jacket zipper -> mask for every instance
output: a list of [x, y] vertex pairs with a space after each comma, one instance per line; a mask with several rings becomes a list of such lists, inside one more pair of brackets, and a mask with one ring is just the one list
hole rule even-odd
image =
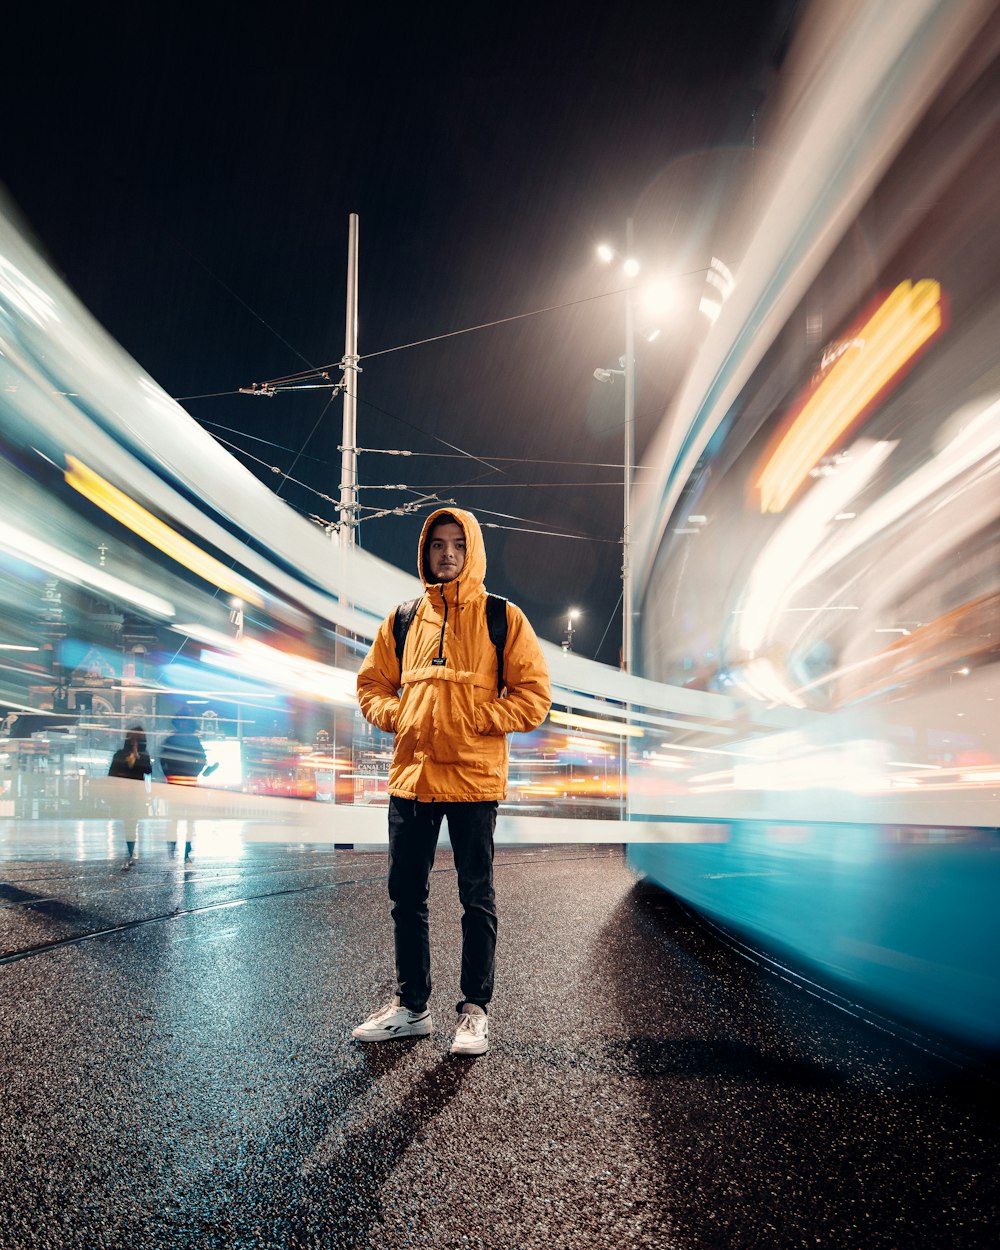
[[439, 664], [444, 664], [443, 650], [446, 624], [447, 624], [448, 610], [447, 600], [445, 594], [445, 589], [443, 585], [440, 587], [443, 606], [443, 619], [440, 634], [438, 658]]

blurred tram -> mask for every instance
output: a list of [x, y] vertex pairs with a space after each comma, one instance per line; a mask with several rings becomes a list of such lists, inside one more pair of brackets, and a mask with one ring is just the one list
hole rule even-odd
[[[631, 866], [723, 923], [884, 1005], [888, 1013], [986, 1050], [1000, 1046], [1000, 831], [998, 604], [1000, 600], [1000, 265], [995, 206], [1000, 199], [1000, 16], [991, 0], [811, 5], [747, 193], [746, 246], [712, 270], [733, 278], [645, 461], [649, 479], [635, 495], [630, 548], [639, 671], [625, 674], [544, 643], [555, 699], [546, 725], [511, 741], [510, 794], [498, 820], [497, 843], [626, 842]], [[56, 820], [107, 833], [108, 856], [124, 847], [123, 823], [138, 819], [137, 839], [193, 840], [196, 856], [249, 839], [384, 846], [388, 738], [361, 719], [354, 675], [384, 615], [421, 591], [416, 577], [338, 541], [294, 512], [212, 439], [109, 337], [28, 242], [12, 207], [0, 204], [0, 858], [33, 854], [33, 832]], [[146, 732], [154, 768], [140, 806], [131, 781], [106, 776], [113, 753], [134, 723]], [[193, 786], [168, 783], [159, 754], [178, 723], [199, 739], [207, 763]]]
[[657, 481], [641, 493], [638, 556], [642, 673], [660, 683], [731, 695], [751, 718], [763, 708], [790, 714], [786, 731], [719, 735], [678, 731], [654, 753], [634, 752], [629, 783], [633, 821], [689, 821], [683, 840], [631, 846], [632, 866], [714, 918], [878, 1003], [892, 1016], [992, 1051], [1000, 1044], [1000, 1002], [996, 957], [1000, 936], [1000, 651], [1000, 165], [1000, 12], [991, 4], [817, 6], [808, 13], [788, 66], [789, 99], [777, 101], [745, 257], [730, 264], [737, 281], [656, 441]]

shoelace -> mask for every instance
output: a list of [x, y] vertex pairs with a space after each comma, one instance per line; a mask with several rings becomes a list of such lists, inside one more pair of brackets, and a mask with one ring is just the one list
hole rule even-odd
[[460, 1033], [464, 1031], [470, 1032], [477, 1035], [480, 1031], [478, 1024], [479, 1020], [485, 1023], [486, 1017], [475, 1017], [469, 1013], [462, 1013], [459, 1018], [459, 1022], [456, 1029], [456, 1033]]

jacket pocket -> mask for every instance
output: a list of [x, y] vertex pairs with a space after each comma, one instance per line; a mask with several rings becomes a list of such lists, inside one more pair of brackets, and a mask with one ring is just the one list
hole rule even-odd
[[467, 762], [479, 756], [481, 736], [476, 729], [473, 686], [465, 683], [447, 680], [434, 683], [437, 687], [434, 714], [431, 725], [427, 726], [428, 738], [426, 742], [427, 753], [437, 762], [444, 764]]
[[482, 687], [474, 687], [473, 703], [474, 728], [480, 737], [503, 737], [495, 727], [485, 710], [487, 706], [496, 700], [495, 691], [483, 689]]
[[395, 741], [393, 755], [396, 762], [409, 762], [417, 752], [420, 738], [420, 703], [419, 692], [412, 686], [404, 686], [401, 692], [399, 706], [397, 711]]

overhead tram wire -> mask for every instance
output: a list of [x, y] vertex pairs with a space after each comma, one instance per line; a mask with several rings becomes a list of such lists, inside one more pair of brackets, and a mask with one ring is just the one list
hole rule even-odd
[[[463, 483], [459, 486], [438, 485], [430, 489], [499, 489], [534, 488], [571, 487], [575, 488], [586, 487], [611, 487], [622, 488], [621, 479], [609, 481], [568, 482], [519, 482], [485, 483], [478, 484], [474, 481]], [[392, 487], [383, 487], [379, 489], [392, 489]]]
[[[181, 240], [174, 236], [174, 242], [231, 296], [286, 347], [314, 370], [320, 372], [315, 365], [263, 317], [250, 304], [199, 257], [186, 246]], [[178, 402], [197, 399], [220, 397], [242, 393], [239, 389], [235, 390], [182, 397], [175, 397]]]
[[[399, 487], [421, 496], [416, 500], [397, 508], [378, 510], [374, 516], [361, 519], [366, 520], [378, 519], [384, 516], [400, 515], [417, 510], [420, 506], [458, 506], [454, 499], [442, 499], [435, 493], [426, 496], [411, 487]], [[481, 521], [481, 527], [532, 533], [550, 537], [560, 537], [615, 545], [620, 543], [620, 539], [608, 539], [587, 534], [571, 533], [543, 528], [523, 529], [519, 527], [502, 525], [494, 522]], [[531, 526], [540, 527], [545, 523], [532, 519], [483, 508], [477, 508], [477, 516], [495, 516], [510, 520], [522, 521]], [[463, 489], [459, 486], [453, 489]]]
[[[504, 473], [502, 469], [478, 456], [430, 432], [400, 416], [348, 391], [345, 379], [336, 382], [331, 384], [333, 391], [331, 402], [339, 390], [352, 397], [357, 402], [372, 410], [390, 418], [449, 448], [460, 455], [476, 461], [497, 472]], [[314, 387], [292, 386], [282, 387], [276, 383], [267, 382], [253, 385], [255, 389], [241, 388], [238, 393], [272, 397], [281, 390], [286, 392], [307, 389], [326, 389], [326, 386]]]
[[599, 537], [594, 535], [551, 530], [545, 527], [545, 523], [531, 518], [526, 518], [489, 509], [477, 507], [476, 513], [478, 517], [489, 516], [499, 517], [508, 520], [521, 521], [536, 528], [524, 529], [520, 527], [503, 525], [496, 522], [481, 521], [481, 527], [486, 528], [541, 534], [545, 536], [569, 538], [594, 543], [613, 545], [620, 544], [620, 539]]
[[[624, 294], [635, 289], [634, 285], [569, 301], [471, 326], [358, 356], [358, 362], [490, 328], [609, 297]], [[326, 371], [342, 367], [343, 361], [331, 363], [309, 371], [305, 370], [271, 379], [257, 385], [264, 387], [275, 387], [316, 376], [325, 376]]]
[[431, 434], [427, 431], [403, 418], [364, 399], [357, 400], [367, 407], [407, 426], [449, 448], [454, 452], [471, 459], [497, 472], [504, 473], [502, 469], [486, 460], [436, 435]]
[[[492, 483], [479, 485], [474, 481], [455, 484], [443, 484], [432, 487], [422, 487], [421, 490], [450, 491], [473, 489], [530, 487], [549, 488], [563, 486], [578, 488], [582, 486], [620, 486], [620, 482], [610, 482]], [[287, 481], [312, 493], [324, 501], [336, 505], [338, 500], [300, 480], [293, 478], [279, 467], [240, 448], [235, 444], [218, 436], [214, 436], [225, 446], [231, 449], [237, 454], [254, 461], [274, 474], [283, 476]], [[408, 491], [417, 489], [403, 483], [373, 484], [362, 484], [357, 487], [362, 490], [389, 490]], [[485, 508], [479, 508], [483, 514], [509, 517], [520, 520], [528, 519], [491, 511]], [[362, 508], [369, 508], [383, 515], [392, 515], [397, 509], [376, 509], [369, 505], [358, 505]], [[594, 538], [593, 541], [618, 541]], [[591, 537], [587, 535], [569, 535], [573, 537]]]
[[[278, 390], [331, 389], [330, 403], [340, 389], [346, 392], [346, 376], [335, 382], [328, 377], [331, 369], [344, 368], [345, 360], [319, 367], [312, 366], [308, 359], [282, 336], [244, 300], [195, 256], [199, 264], [287, 347], [310, 365], [310, 369], [282, 376], [248, 388], [184, 397], [177, 397], [177, 401], [241, 394], [251, 394], [273, 397]], [[359, 356], [355, 363], [462, 335], [629, 292], [634, 289], [634, 285], [494, 320]], [[460, 455], [474, 459], [498, 472], [502, 470], [470, 452], [434, 435], [428, 435]], [[366, 406], [426, 435], [427, 431], [366, 400], [359, 400]], [[308, 379], [320, 377], [326, 381], [308, 386]], [[315, 425], [299, 451], [301, 455], [315, 430]], [[513, 457], [502, 460], [513, 461]]]
[[[211, 421], [202, 420], [198, 423], [205, 427], [224, 430], [228, 433], [237, 434], [248, 440], [264, 444], [279, 450], [295, 454], [293, 449], [277, 442], [247, 433], [243, 431]], [[321, 464], [331, 464], [332, 462], [328, 457], [308, 456], [301, 452], [299, 454], [301, 458], [313, 460]], [[235, 444], [226, 441], [213, 434], [219, 441], [235, 448]], [[449, 458], [452, 458], [449, 452]]]
[[314, 494], [325, 501], [337, 505], [339, 501], [300, 480], [292, 478], [289, 471], [285, 472], [278, 466], [270, 464], [266, 461], [239, 447], [235, 444], [217, 435], [213, 435], [221, 444], [231, 449], [237, 454], [253, 461], [269, 470], [273, 474], [282, 475], [285, 480]]
[[[623, 462], [597, 462], [544, 458], [515, 457], [492, 455], [489, 459], [506, 463], [565, 465], [577, 467], [600, 467], [624, 469]], [[392, 456], [435, 458], [462, 458], [454, 454], [435, 452], [423, 452], [403, 449], [370, 448], [358, 447], [358, 453], [381, 454]], [[636, 465], [635, 471], [652, 468], [653, 466]]]
[[[444, 500], [435, 492], [504, 487], [535, 487], [547, 489], [562, 486], [577, 488], [591, 486], [603, 486], [620, 487], [619, 481], [604, 482], [496, 483], [477, 483], [475, 479], [457, 484], [444, 484], [434, 487], [423, 487], [419, 491], [403, 483], [373, 484], [358, 483], [358, 490], [393, 490], [410, 491], [421, 496], [417, 499], [389, 508], [358, 504], [358, 523], [394, 516], [411, 515], [426, 506], [457, 506], [455, 499]], [[238, 454], [267, 468], [274, 474], [282, 474], [284, 480], [312, 493], [324, 501], [336, 507], [339, 502], [326, 493], [290, 476], [290, 470], [286, 472], [217, 435], [212, 436]], [[558, 537], [576, 540], [613, 544], [620, 540], [539, 528], [527, 528], [483, 521], [484, 528], [531, 533], [549, 537]], [[556, 461], [543, 460], [533, 461], [527, 458], [497, 457], [509, 462], [520, 463], [587, 465], [594, 462]], [[477, 508], [478, 512], [484, 515], [501, 517], [505, 519], [524, 521], [534, 527], [539, 527], [540, 523], [512, 514], [501, 513], [487, 508]], [[326, 529], [334, 528], [336, 524], [313, 513], [303, 513], [310, 520]], [[281, 446], [253, 436], [247, 436], [271, 446]], [[465, 459], [469, 457], [466, 453], [445, 458]], [[315, 430], [315, 426], [303, 445], [307, 444]], [[430, 456], [436, 454], [444, 458], [445, 453], [426, 453]], [[423, 494], [426, 490], [433, 491], [431, 495]], [[296, 460], [305, 453], [300, 450]], [[601, 463], [593, 467], [604, 467]]]
[[[480, 521], [481, 528], [527, 533], [547, 537], [571, 539], [588, 542], [614, 543], [618, 540], [596, 538], [589, 535], [575, 534], [541, 528], [504, 525], [492, 522]], [[392, 515], [403, 515], [415, 512], [424, 507], [456, 506], [455, 501], [443, 500], [434, 497], [429, 499], [420, 499], [394, 509], [385, 509], [361, 520], [373, 520]], [[487, 515], [505, 515], [491, 513], [487, 511]]]
[[[329, 371], [345, 367], [343, 358], [338, 362], [277, 377], [229, 392], [220, 392], [188, 397], [192, 399], [224, 396], [231, 394], [248, 394], [272, 398], [280, 391], [330, 388], [333, 392], [332, 399], [340, 389], [349, 394], [345, 376], [336, 381], [330, 380]], [[626, 293], [635, 287], [625, 287], [498, 319], [359, 356], [357, 362], [467, 334], [609, 297]], [[470, 457], [499, 472], [504, 472], [496, 466], [456, 445], [428, 432], [411, 422], [358, 396], [352, 396], [357, 402], [437, 441], [460, 455]], [[308, 385], [309, 378], [325, 378], [324, 382]], [[497, 458], [507, 460], [515, 458]]]
[[175, 242], [180, 243], [181, 248], [202, 268], [213, 278], [257, 320], [285, 346], [313, 369], [316, 368], [308, 358], [291, 343], [263, 317], [241, 296], [200, 258], [174, 235]]
[[[331, 394], [320, 415], [296, 456], [292, 468], [302, 455], [326, 411], [340, 390], [348, 395], [346, 375], [335, 382], [330, 379], [328, 370], [345, 367], [343, 358], [338, 363], [320, 367], [311, 366], [309, 370], [305, 370], [271, 379], [261, 384], [253, 383], [252, 388], [240, 388], [236, 391], [210, 393], [200, 396], [189, 396], [188, 399], [216, 397], [232, 394], [251, 394], [272, 397], [280, 390], [330, 389]], [[626, 287], [546, 307], [449, 332], [359, 356], [357, 362], [404, 350], [506, 324], [532, 317], [628, 292], [635, 287]], [[424, 430], [403, 418], [364, 399], [359, 399], [365, 406], [440, 442], [443, 446], [450, 447], [456, 458], [467, 458], [475, 460], [494, 472], [505, 473], [498, 466], [462, 448]], [[530, 460], [526, 458], [496, 457], [506, 463], [574, 463], [591, 467], [623, 467], [613, 463]], [[308, 363], [307, 358], [284, 339], [240, 297], [222, 282], [225, 288], [287, 346]], [[571, 485], [575, 487], [591, 485], [617, 485], [616, 483], [521, 483], [516, 485], [536, 485], [542, 488], [550, 488], [557, 485]], [[283, 484], [276, 493], [280, 496], [281, 490], [286, 482], [291, 481], [298, 485], [305, 485], [291, 478], [290, 471], [283, 473]], [[433, 455], [435, 453], [414, 453], [400, 450], [396, 452], [386, 452], [381, 454]], [[313, 491], [327, 502], [335, 502], [321, 492]], [[324, 382], [313, 384], [309, 383], [310, 378], [323, 378]], [[398, 511], [394, 509], [388, 512], [384, 511], [379, 515], [393, 515]], [[275, 466], [268, 466], [273, 472], [282, 472]], [[366, 449], [373, 453], [377, 453], [377, 449]], [[469, 487], [474, 487], [474, 483], [468, 483]], [[493, 483], [493, 487], [504, 483]], [[578, 537], [571, 535], [560, 535], [567, 537]], [[483, 488], [488, 484], [484, 484], [477, 489]], [[544, 531], [528, 531], [541, 533]], [[506, 528], [498, 526], [494, 528]], [[558, 536], [553, 532], [552, 536]]]
[[[428, 432], [416, 424], [362, 398], [357, 397], [357, 402], [412, 429], [425, 436], [441, 443], [451, 449], [451, 453], [411, 453], [401, 451], [395, 454], [431, 455], [436, 454], [443, 458], [459, 458], [470, 459], [482, 464], [487, 468], [496, 472], [501, 473], [505, 472], [496, 465], [441, 438]], [[216, 423], [199, 421], [204, 426], [215, 425], [216, 428], [228, 429], [232, 433], [244, 433], [241, 431], [236, 431], [229, 427], [221, 426]], [[250, 393], [244, 388], [238, 391], [217, 393], [218, 394], [241, 394]], [[330, 398], [331, 403], [336, 396], [336, 390]], [[359, 455], [368, 449], [357, 449]], [[271, 446], [281, 446], [271, 442]], [[298, 455], [302, 455], [304, 451], [300, 450]], [[308, 389], [306, 388], [289, 388], [293, 389]], [[269, 442], [261, 439], [256, 441]], [[242, 435], [249, 438], [254, 436]], [[257, 392], [258, 395], [264, 392]], [[338, 388], [342, 385], [338, 383]]]
[[372, 511], [372, 515], [359, 518], [359, 522], [375, 520], [390, 516], [398, 516], [409, 515], [417, 512], [424, 507], [457, 507], [456, 500], [442, 499], [435, 494], [424, 496], [395, 507], [378, 510], [371, 510], [370, 506], [358, 505], [359, 508]]
[[[360, 521], [380, 519], [387, 516], [411, 514], [426, 506], [458, 506], [453, 499], [442, 500], [435, 490], [453, 490], [474, 488], [476, 483], [465, 483], [455, 487], [424, 488], [436, 492], [391, 508], [379, 508], [368, 505], [359, 504], [358, 509], [373, 515], [359, 517]], [[541, 534], [552, 537], [560, 537], [611, 544], [620, 541], [584, 534], [575, 534], [543, 529], [524, 530], [519, 527], [506, 526], [491, 522], [482, 522], [483, 527]], [[278, 466], [274, 466], [220, 437], [219, 442], [242, 455], [269, 469], [272, 473], [279, 474], [283, 472]], [[285, 479], [336, 507], [338, 501], [329, 495], [285, 473]], [[533, 525], [542, 524], [531, 519], [480, 507], [477, 512], [482, 515], [527, 522]], [[359, 489], [378, 490], [403, 490], [418, 493], [415, 489], [404, 484], [367, 485], [361, 484]], [[314, 514], [303, 514], [325, 527], [333, 524]], [[572, 483], [552, 483], [539, 485], [581, 485]], [[531, 485], [523, 483], [513, 483], [509, 485]]]
[[563, 532], [534, 528], [501, 525], [496, 523], [486, 522], [480, 522], [482, 528], [502, 530], [512, 532], [520, 532], [550, 537], [573, 539], [588, 542], [615, 543], [617, 540], [595, 538], [587, 535], [571, 534]]
[[[574, 467], [596, 467], [624, 469], [622, 462], [596, 462], [545, 458], [515, 457], [490, 455], [490, 461], [535, 465], [562, 465]], [[357, 454], [380, 454], [392, 456], [431, 458], [468, 459], [467, 453], [435, 452], [424, 452], [405, 449], [394, 449], [358, 447]], [[216, 422], [198, 419], [201, 426], [222, 430], [283, 451], [292, 452], [291, 448], [271, 440], [249, 434], [244, 431]], [[304, 458], [327, 464], [334, 463], [328, 458], [299, 454]], [[634, 471], [649, 470], [654, 466], [637, 465]], [[237, 446], [220, 439], [228, 446]]]
[[[333, 392], [329, 397], [326, 403], [316, 419], [312, 428], [306, 437], [299, 452], [296, 455], [288, 472], [283, 475], [283, 479], [282, 488], [288, 480], [292, 469], [294, 469], [309, 442], [312, 438], [333, 402], [336, 396], [336, 392]], [[277, 493], [280, 495], [280, 488]]]
[[[212, 399], [226, 395], [256, 395], [272, 397], [280, 390], [325, 390], [328, 385], [335, 395], [337, 390], [346, 390], [346, 380], [344, 376], [338, 381], [331, 381], [329, 370], [344, 368], [344, 360], [342, 356], [340, 361], [284, 375], [262, 382], [252, 382], [251, 387], [241, 386], [231, 391], [211, 391], [204, 395], [188, 395], [185, 399]], [[432, 335], [426, 339], [416, 339], [411, 342], [404, 342], [394, 347], [383, 347], [378, 351], [371, 351], [357, 358], [356, 365], [363, 360], [374, 360], [376, 356], [384, 356], [396, 351], [404, 351], [434, 342], [439, 342], [465, 334], [473, 334], [478, 330], [488, 330], [496, 326], [510, 324], [511, 321], [523, 321], [526, 317], [539, 316], [545, 312], [554, 312], [599, 300], [605, 299], [612, 295], [624, 295], [628, 291], [634, 290], [635, 286], [623, 286], [613, 291], [601, 291], [594, 295], [586, 295], [577, 300], [567, 300], [559, 304], [553, 304], [526, 312], [517, 312], [513, 316], [498, 317], [493, 321], [483, 321], [478, 325], [465, 326], [462, 330], [450, 330], [442, 334]], [[469, 457], [498, 472], [504, 471], [498, 466], [436, 435], [429, 434], [411, 421], [358, 396], [354, 396], [356, 402], [360, 402], [373, 411], [378, 412], [429, 437], [454, 451], [457, 455]], [[221, 280], [216, 279], [264, 325], [282, 342], [286, 342], [267, 322]], [[432, 455], [432, 452], [384, 452], [388, 455]], [[326, 380], [315, 385], [304, 385], [312, 377], [321, 377]], [[517, 462], [514, 456], [497, 456], [493, 458], [510, 462]], [[303, 360], [307, 358], [289, 344], [285, 344]], [[625, 467], [611, 464], [600, 467]], [[558, 465], [560, 461], [548, 461]], [[691, 270], [691, 272], [701, 272], [701, 270]]]
[[229, 391], [207, 393], [177, 397], [173, 397], [175, 402], [182, 403], [194, 400], [237, 395], [241, 393], [239, 389], [227, 390]]
[[[358, 512], [367, 512], [371, 515], [357, 517], [359, 523], [397, 515], [410, 515], [425, 506], [458, 506], [453, 499], [440, 499], [437, 490], [479, 489], [474, 481], [451, 486], [428, 487], [435, 493], [389, 508], [380, 508], [369, 505], [358, 504]], [[576, 534], [537, 528], [528, 529], [483, 521], [483, 527], [609, 544], [619, 543], [620, 539], [610, 539], [584, 534]], [[493, 486], [527, 486], [536, 485], [540, 487], [604, 485], [619, 486], [618, 482], [604, 483], [513, 483], [487, 484]], [[283, 472], [280, 468], [252, 455], [221, 437], [219, 441], [239, 454], [255, 461], [276, 474]], [[531, 519], [486, 508], [477, 508], [477, 513], [483, 516], [497, 516], [509, 520], [524, 521], [533, 526], [542, 524]], [[314, 494], [324, 501], [336, 506], [337, 500], [299, 480], [284, 474], [286, 480]], [[419, 492], [405, 484], [359, 484], [359, 490], [394, 490]], [[315, 514], [303, 514], [316, 523], [328, 529], [333, 523]]]
[[621, 592], [612, 611], [607, 624], [596, 649], [594, 653], [594, 659], [596, 660], [613, 621], [617, 620], [623, 596], [623, 592]]
[[[303, 455], [320, 422], [339, 391], [343, 391], [345, 395], [349, 395], [346, 373], [342, 373], [341, 378], [335, 382], [330, 379], [328, 371], [322, 367], [317, 367], [301, 352], [290, 343], [240, 296], [200, 260], [193, 258], [213, 277], [243, 306], [290, 350], [311, 367], [309, 372], [300, 371], [298, 384], [283, 389], [296, 390], [327, 389], [331, 392], [327, 402], [295, 457], [289, 470], [285, 473], [276, 466], [268, 466], [273, 472], [282, 474], [282, 482], [275, 494], [280, 497], [286, 483], [290, 481], [308, 490], [336, 506], [338, 502], [324, 493], [306, 485], [291, 477], [291, 471]], [[190, 396], [189, 399], [199, 398], [220, 397], [231, 394], [268, 394], [273, 396], [278, 386], [265, 384], [258, 391], [257, 384], [253, 384], [252, 390], [242, 388], [229, 392], [206, 393], [200, 396]], [[482, 460], [458, 446], [436, 436], [430, 435], [459, 456], [476, 460], [492, 472], [503, 473], [503, 470]], [[369, 407], [426, 435], [427, 433], [406, 420], [363, 400]], [[310, 513], [310, 519], [322, 523], [327, 530], [339, 529], [339, 523], [328, 523]], [[235, 451], [259, 462], [263, 462], [231, 444], [227, 444]], [[308, 377], [320, 377], [324, 379], [323, 383], [312, 385], [308, 382]], [[416, 505], [403, 506], [403, 511], [412, 510]], [[342, 358], [339, 365], [343, 372], [346, 361]], [[356, 513], [356, 521], [363, 519]], [[400, 510], [394, 508], [391, 512], [395, 513]], [[353, 396], [356, 403], [358, 396]], [[356, 368], [359, 360], [354, 362]], [[223, 444], [226, 440], [219, 439]], [[365, 519], [375, 519], [373, 516]]]

